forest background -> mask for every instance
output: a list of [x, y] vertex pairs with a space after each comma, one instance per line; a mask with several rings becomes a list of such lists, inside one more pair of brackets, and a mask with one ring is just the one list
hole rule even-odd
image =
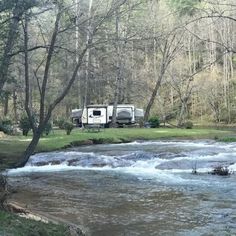
[[57, 120], [63, 117], [70, 117], [71, 110], [88, 104], [129, 103], [145, 109], [145, 120], [154, 115], [159, 117], [162, 121], [175, 121], [179, 127], [187, 120], [192, 120], [200, 122], [223, 122], [228, 124], [236, 122], [236, 77], [234, 72], [236, 67], [236, 44], [235, 40], [236, 18], [236, 5], [233, 0], [214, 1], [205, 0], [89, 0], [39, 1], [35, 0], [1, 0], [0, 7], [0, 117], [7, 117], [17, 123], [26, 112], [31, 119], [33, 114], [37, 114], [43, 127], [48, 120]]

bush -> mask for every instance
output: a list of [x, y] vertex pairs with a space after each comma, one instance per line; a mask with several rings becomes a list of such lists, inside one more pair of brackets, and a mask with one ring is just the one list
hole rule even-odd
[[74, 126], [72, 122], [66, 121], [65, 123], [64, 121], [63, 129], [67, 130], [66, 131], [66, 134], [69, 135], [70, 135], [71, 131], [73, 130]]
[[55, 121], [55, 124], [61, 129], [66, 130], [67, 135], [70, 135], [71, 131], [73, 130], [74, 126], [72, 122], [65, 120], [67, 119], [61, 118], [59, 120]]
[[0, 124], [0, 131], [1, 131], [6, 134], [9, 135], [13, 134], [13, 130], [12, 126], [6, 125], [4, 125]]
[[155, 117], [151, 117], [148, 121], [152, 129], [153, 128], [158, 128], [160, 125], [160, 121], [158, 117], [156, 115]]
[[51, 122], [48, 122], [45, 127], [44, 129], [44, 133], [47, 135], [49, 135], [49, 134], [52, 130], [52, 126]]
[[12, 126], [13, 124], [12, 120], [8, 118], [3, 119], [1, 121], [2, 125], [8, 125]]
[[4, 133], [9, 135], [13, 134], [13, 124], [11, 120], [7, 118], [3, 118], [5, 119], [0, 120], [0, 131], [4, 132]]
[[[29, 131], [32, 129], [31, 123], [29, 118], [28, 118], [27, 114], [24, 114], [21, 118], [19, 124], [19, 126], [22, 131], [24, 136], [27, 136]], [[37, 126], [38, 122], [38, 118], [37, 114], [33, 113], [35, 114], [32, 114], [32, 123], [35, 125], [33, 126]]]
[[56, 123], [60, 129], [64, 129], [64, 125], [67, 121], [65, 120], [67, 119], [61, 118], [57, 121], [56, 122]]
[[193, 123], [190, 121], [186, 121], [183, 125], [184, 128], [188, 129], [192, 129], [193, 127]]
[[19, 126], [22, 131], [24, 136], [27, 136], [29, 131], [30, 131], [32, 127], [31, 126], [28, 116], [25, 115], [21, 117], [19, 124]]

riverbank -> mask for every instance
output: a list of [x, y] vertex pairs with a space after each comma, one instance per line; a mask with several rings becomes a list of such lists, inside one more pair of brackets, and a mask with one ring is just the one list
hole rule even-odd
[[[74, 129], [70, 135], [66, 135], [64, 130], [55, 130], [50, 134], [41, 138], [35, 153], [44, 152], [48, 152], [63, 149], [70, 147], [76, 146], [96, 144], [107, 143], [117, 143], [128, 142], [136, 140], [148, 140], [171, 139], [224, 139], [227, 141], [234, 141], [235, 132], [228, 130], [228, 131], [212, 129], [184, 129], [170, 128], [148, 129], [133, 128], [133, 129], [126, 128], [124, 129], [106, 129], [99, 132], [90, 132], [79, 129]], [[14, 168], [20, 162], [24, 152], [32, 137], [31, 135], [26, 137], [19, 135], [21, 136], [7, 136], [1, 139], [0, 140], [0, 171], [9, 168]]]
[[41, 235], [48, 236], [71, 236], [70, 231], [68, 227], [64, 225], [51, 223], [50, 222], [46, 223], [41, 221], [32, 220], [17, 216], [16, 214], [2, 211], [0, 211], [0, 235], [17, 236]]
[[41, 212], [33, 212], [28, 209], [27, 205], [22, 206], [16, 202], [9, 200], [7, 204], [7, 211], [0, 210], [0, 235], [15, 236], [30, 236], [34, 235], [53, 236], [85, 236], [81, 229], [77, 226], [61, 220]]

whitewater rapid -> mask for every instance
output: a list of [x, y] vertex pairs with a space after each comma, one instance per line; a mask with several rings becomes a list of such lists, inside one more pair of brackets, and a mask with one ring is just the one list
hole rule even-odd
[[25, 173], [36, 172], [52, 172], [76, 170], [116, 171], [139, 175], [146, 175], [156, 177], [162, 175], [167, 176], [176, 173], [191, 173], [195, 168], [198, 173], [208, 173], [218, 166], [223, 166], [228, 168], [231, 173], [236, 171], [236, 143], [222, 143], [210, 141], [161, 141], [137, 142], [122, 144], [99, 145], [84, 147], [57, 152], [41, 153], [31, 156], [25, 167], [11, 170], [7, 173], [10, 175], [21, 175]]

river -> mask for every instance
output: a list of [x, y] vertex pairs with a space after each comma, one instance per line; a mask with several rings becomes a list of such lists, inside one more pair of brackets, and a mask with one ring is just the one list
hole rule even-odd
[[[47, 214], [67, 222], [82, 226], [88, 236], [133, 236], [144, 235], [148, 236], [169, 235], [184, 235], [188, 236], [209, 235], [236, 235], [236, 174], [236, 143], [220, 143], [213, 141], [162, 141], [136, 142], [125, 144], [109, 144], [79, 147], [63, 151], [37, 154], [32, 156], [25, 167], [8, 171], [8, 181], [17, 191], [12, 195], [12, 199], [26, 205], [29, 209]], [[218, 165], [227, 166], [232, 174], [225, 177], [208, 174]], [[192, 174], [192, 169], [196, 169], [198, 174]]]

